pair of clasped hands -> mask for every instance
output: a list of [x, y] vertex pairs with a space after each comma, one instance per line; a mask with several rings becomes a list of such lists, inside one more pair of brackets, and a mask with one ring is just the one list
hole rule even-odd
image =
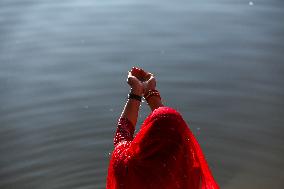
[[131, 93], [141, 96], [145, 95], [150, 90], [155, 90], [156, 86], [156, 80], [153, 74], [149, 72], [144, 71], [143, 69], [135, 67], [133, 67], [128, 73], [127, 83], [128, 83], [131, 88]]

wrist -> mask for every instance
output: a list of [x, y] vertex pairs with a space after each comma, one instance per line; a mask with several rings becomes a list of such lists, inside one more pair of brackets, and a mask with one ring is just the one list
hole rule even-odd
[[160, 94], [158, 90], [155, 89], [151, 90], [153, 89], [150, 90], [146, 92], [145, 91], [144, 97], [147, 102], [150, 101], [148, 100], [154, 97], [158, 97], [161, 101], [161, 97]]
[[157, 90], [149, 90], [148, 94], [147, 92], [146, 95], [144, 97], [147, 103], [150, 107], [152, 111], [153, 111], [158, 108], [164, 106], [162, 102], [162, 100], [160, 94]]
[[132, 93], [129, 93], [128, 96], [129, 101], [131, 99], [141, 102], [142, 102], [142, 96], [136, 95]]

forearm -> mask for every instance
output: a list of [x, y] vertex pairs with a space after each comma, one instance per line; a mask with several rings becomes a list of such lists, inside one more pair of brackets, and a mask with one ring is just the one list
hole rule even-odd
[[158, 108], [161, 107], [163, 107], [164, 106], [162, 102], [160, 97], [156, 96], [151, 96], [148, 100], [147, 102], [152, 111], [153, 111]]
[[[140, 104], [141, 102], [135, 99], [128, 99], [126, 103], [122, 112], [121, 117], [125, 117], [126, 118], [135, 126], [137, 122], [138, 115]], [[137, 92], [131, 92], [131, 93], [141, 96], [142, 94], [143, 93]]]

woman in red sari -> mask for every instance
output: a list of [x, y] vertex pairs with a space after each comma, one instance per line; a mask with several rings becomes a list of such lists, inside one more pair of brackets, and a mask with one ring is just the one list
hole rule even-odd
[[[114, 148], [109, 165], [107, 181], [107, 189], [217, 189], [219, 188], [213, 177], [200, 147], [195, 138], [180, 114], [176, 110], [162, 105], [160, 94], [156, 89], [156, 81], [154, 75], [139, 68], [133, 68], [129, 73], [127, 81], [131, 88], [125, 107], [119, 119], [114, 141]], [[142, 125], [140, 130], [134, 138], [133, 136], [137, 120], [140, 103], [143, 95], [151, 109], [152, 113], [148, 116]]]

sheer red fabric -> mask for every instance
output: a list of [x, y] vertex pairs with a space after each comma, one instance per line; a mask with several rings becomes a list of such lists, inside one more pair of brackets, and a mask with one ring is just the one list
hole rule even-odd
[[126, 118], [120, 118], [117, 129], [114, 141], [115, 148], [112, 154], [108, 170], [107, 185], [107, 189], [217, 189], [219, 188], [213, 177], [200, 147], [197, 141], [180, 114], [174, 109], [167, 107], [160, 107], [151, 113], [143, 123], [140, 130], [133, 139], [134, 127]]

